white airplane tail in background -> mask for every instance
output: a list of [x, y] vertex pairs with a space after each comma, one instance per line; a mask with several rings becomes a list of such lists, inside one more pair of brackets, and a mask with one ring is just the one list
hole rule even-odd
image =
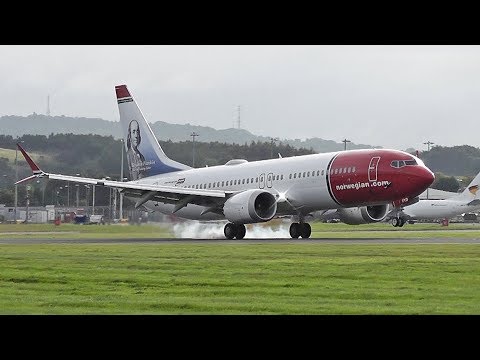
[[480, 194], [478, 192], [480, 184], [480, 172], [479, 172], [472, 181], [464, 190], [464, 191], [455, 197], [459, 200], [472, 200], [477, 199]]
[[129, 180], [135, 180], [146, 177], [160, 174], [190, 169], [190, 167], [175, 161], [166, 156], [138, 106], [128, 90], [126, 85], [119, 85], [115, 87], [119, 109], [121, 126], [122, 129], [130, 176]]

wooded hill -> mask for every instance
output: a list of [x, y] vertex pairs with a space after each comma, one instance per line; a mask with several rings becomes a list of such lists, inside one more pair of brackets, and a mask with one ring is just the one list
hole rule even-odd
[[[112, 136], [118, 140], [121, 136], [120, 123], [95, 118], [57, 116], [48, 116], [35, 113], [25, 117], [12, 115], [0, 117], [0, 127], [3, 135], [10, 135], [15, 138], [28, 134], [46, 135], [71, 133], [76, 134], [95, 134], [103, 136]], [[191, 141], [192, 131], [200, 135], [194, 140], [205, 143], [216, 142], [232, 144], [249, 144], [253, 141], [258, 142], [271, 142], [270, 137], [253, 135], [248, 130], [232, 128], [217, 130], [211, 127], [190, 125], [173, 124], [161, 121], [149, 124], [157, 138], [162, 141], [170, 140], [174, 142]], [[330, 140], [325, 140], [317, 137], [313, 137], [305, 140], [295, 139], [280, 139], [284, 144], [288, 144], [296, 148], [312, 148], [316, 153], [324, 152], [339, 151], [344, 149], [344, 143]], [[372, 148], [373, 145], [357, 144], [348, 142], [348, 149]]]

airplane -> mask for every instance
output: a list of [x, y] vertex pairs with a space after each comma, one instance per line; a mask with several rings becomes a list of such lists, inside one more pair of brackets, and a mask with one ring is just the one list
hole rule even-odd
[[445, 219], [449, 219], [455, 216], [465, 213], [474, 212], [480, 209], [480, 200], [477, 194], [480, 183], [480, 171], [468, 186], [462, 192], [441, 200], [425, 199], [399, 209], [393, 210], [391, 220], [393, 227], [401, 227], [407, 222], [412, 222], [420, 219], [424, 220]]
[[[289, 215], [293, 220], [289, 230], [291, 238], [310, 238], [312, 228], [306, 220], [311, 212], [324, 209], [340, 208], [345, 209], [364, 205], [367, 217], [377, 218], [387, 211], [391, 202], [405, 203], [418, 196], [434, 181], [434, 174], [420, 159], [403, 151], [384, 149], [366, 149], [314, 154], [249, 162], [243, 159], [232, 159], [223, 165], [200, 168], [192, 168], [167, 157], [126, 85], [119, 85], [115, 88], [131, 181], [125, 182], [46, 173], [37, 166], [20, 144], [16, 144], [33, 171], [33, 175], [21, 180], [17, 184], [41, 177], [114, 188], [136, 200], [135, 208], [143, 207], [151, 211], [158, 211], [164, 214], [173, 214], [186, 219], [205, 221], [228, 220], [223, 232], [227, 239], [243, 239], [246, 234], [245, 224], [267, 222], [276, 217]], [[365, 215], [353, 209], [352, 216], [360, 217]]]

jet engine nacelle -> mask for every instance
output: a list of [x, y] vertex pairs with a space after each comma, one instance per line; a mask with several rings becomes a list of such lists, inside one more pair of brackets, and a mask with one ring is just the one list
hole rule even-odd
[[361, 207], [349, 208], [338, 209], [338, 213], [341, 221], [347, 224], [354, 225], [370, 223], [379, 222], [385, 219], [389, 210], [389, 204], [384, 205], [366, 206]]
[[258, 189], [252, 189], [234, 195], [227, 200], [224, 205], [223, 210], [225, 216], [231, 223], [241, 224], [263, 222], [271, 220], [276, 213], [277, 209], [277, 205], [275, 197], [269, 192]]

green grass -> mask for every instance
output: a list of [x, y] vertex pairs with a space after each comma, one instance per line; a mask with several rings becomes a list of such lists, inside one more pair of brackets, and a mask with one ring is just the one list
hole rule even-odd
[[[4, 157], [8, 159], [8, 161], [14, 164], [16, 151], [14, 149], [10, 149], [0, 148], [0, 158]], [[37, 162], [41, 159], [42, 155], [44, 158], [48, 158], [50, 156], [36, 153], [30, 153], [29, 151], [29, 155], [33, 158], [32, 159]], [[17, 153], [17, 160], [19, 164], [22, 163], [27, 164], [23, 156], [19, 150]]]
[[125, 238], [162, 238], [173, 237], [171, 231], [164, 225], [150, 225], [146, 224], [138, 225], [119, 224], [113, 225], [90, 225], [62, 224], [58, 226], [51, 224], [0, 224], [0, 239], [11, 238], [46, 238], [55, 239], [62, 238], [80, 239], [103, 238], [114, 238], [118, 239]]
[[480, 314], [480, 246], [472, 244], [452, 245], [338, 245], [316, 244], [271, 244], [249, 245], [209, 244], [79, 245], [0, 245], [0, 313], [5, 314]]

